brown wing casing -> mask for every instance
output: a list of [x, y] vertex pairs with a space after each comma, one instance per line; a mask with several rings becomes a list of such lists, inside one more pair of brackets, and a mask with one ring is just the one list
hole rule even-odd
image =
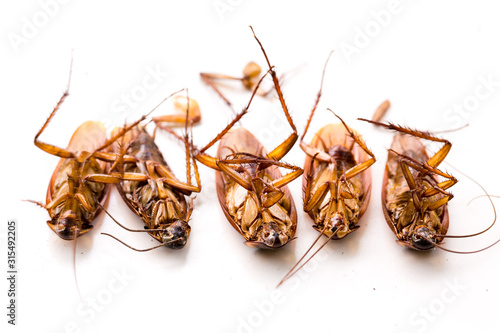
[[[403, 155], [411, 154], [413, 158], [423, 161], [427, 161], [429, 158], [425, 147], [419, 139], [415, 137], [398, 133], [394, 137], [391, 145], [391, 149]], [[382, 207], [385, 219], [388, 225], [395, 235], [399, 237], [399, 233], [395, 223], [392, 219], [391, 214], [387, 207], [387, 200], [388, 182], [390, 175], [396, 173], [397, 168], [400, 168], [397, 155], [389, 151], [383, 179], [381, 196], [382, 200]], [[441, 234], [444, 235], [447, 233], [449, 225], [449, 217], [448, 208], [446, 204], [440, 217], [442, 224]], [[436, 182], [438, 180], [436, 175], [432, 174], [431, 176]], [[441, 243], [443, 237], [437, 238]]]
[[[86, 152], [91, 153], [103, 145], [107, 142], [106, 129], [102, 123], [98, 121], [86, 121], [76, 129], [72, 136], [66, 150], [76, 153]], [[60, 172], [67, 167], [69, 163], [74, 163], [71, 159], [61, 158], [58, 163], [51, 177], [47, 191], [46, 200], [47, 206], [52, 200], [56, 191], [55, 186], [57, 183], [66, 181], [68, 175], [64, 172]], [[104, 205], [108, 195], [110, 186], [106, 185], [102, 194], [101, 194], [99, 202]], [[107, 166], [105, 162], [97, 160], [93, 160], [100, 165], [101, 170], [105, 171]], [[100, 213], [101, 209], [99, 207], [94, 214], [94, 218]], [[83, 174], [84, 175], [78, 175], [82, 178], [87, 175]], [[81, 170], [75, 170], [78, 174]]]
[[[221, 140], [217, 152], [217, 159], [222, 160], [227, 156], [235, 152], [242, 153], [247, 153], [255, 155], [266, 156], [267, 153], [265, 149], [255, 136], [243, 127], [232, 128]], [[225, 196], [226, 192], [226, 182], [222, 172], [216, 170], [216, 183], [217, 195], [223, 211], [226, 217], [231, 224], [243, 237], [244, 233], [238, 224], [233, 218], [228, 209]], [[291, 193], [286, 185], [280, 188], [284, 192], [284, 196], [290, 203], [290, 208], [288, 214], [292, 222], [292, 238], [295, 233], [297, 224], [297, 214], [295, 205]], [[274, 165], [266, 168], [266, 173], [270, 175], [273, 179], [277, 179], [283, 177], [278, 167]], [[263, 244], [248, 241], [246, 244], [252, 247], [269, 248]]]

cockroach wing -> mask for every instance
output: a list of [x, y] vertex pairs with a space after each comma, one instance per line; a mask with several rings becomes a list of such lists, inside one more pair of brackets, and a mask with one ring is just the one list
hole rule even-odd
[[[388, 191], [401, 193], [408, 189], [408, 186], [402, 174], [398, 156], [391, 152], [389, 152], [385, 169], [382, 187], [382, 191], [381, 195], [383, 212], [388, 225], [395, 235], [399, 236], [396, 223], [392, 218], [391, 213], [388, 207], [389, 205], [387, 195]], [[419, 161], [427, 161], [429, 158], [426, 149], [420, 140], [413, 136], [396, 133], [391, 145], [391, 149], [399, 153], [410, 157]], [[449, 225], [449, 217], [447, 205], [446, 204], [440, 217], [442, 225], [441, 233], [446, 235]], [[438, 179], [435, 175], [428, 175], [432, 177], [437, 183]], [[413, 175], [417, 174], [417, 170], [410, 169]], [[389, 179], [391, 179], [393, 185], [389, 189]]]
[[[106, 129], [102, 123], [97, 121], [88, 121], [80, 125], [73, 134], [71, 139], [66, 149], [74, 153], [85, 152], [93, 153], [97, 149], [106, 143], [107, 139], [106, 134]], [[75, 162], [71, 159], [61, 158], [53, 173], [48, 187], [46, 199], [46, 204], [49, 204], [52, 200], [56, 191], [59, 189], [59, 185], [65, 182], [69, 175], [74, 175], [75, 173], [79, 173], [80, 170], [73, 170], [73, 166]], [[101, 195], [99, 199], [102, 205], [105, 201], [109, 186], [105, 186], [104, 192]], [[92, 159], [98, 165], [102, 172], [106, 167], [105, 162]], [[94, 214], [97, 215], [98, 211]]]
[[106, 143], [107, 139], [106, 133], [106, 129], [102, 123], [98, 121], [88, 121], [80, 125], [74, 133], [68, 145], [67, 150], [74, 152], [82, 151], [93, 152], [100, 147]]
[[[227, 156], [236, 153], [246, 153], [259, 156], [267, 156], [266, 150], [254, 135], [247, 130], [241, 127], [235, 127], [225, 134], [220, 141], [219, 147], [217, 153], [217, 159], [222, 160]], [[216, 170], [216, 188], [219, 201], [223, 211], [226, 217], [231, 224], [241, 235], [246, 236], [241, 227], [233, 217], [229, 210], [226, 199], [227, 189], [227, 182], [226, 178], [222, 172]], [[286, 202], [290, 203], [286, 210], [289, 217], [292, 222], [291, 230], [292, 238], [295, 233], [297, 225], [297, 214], [295, 205], [290, 191], [286, 185], [280, 189], [284, 192], [283, 198]], [[278, 167], [273, 165], [264, 170], [272, 179], [277, 179], [283, 177]], [[261, 243], [249, 241], [245, 242], [249, 246], [269, 249], [268, 247]]]

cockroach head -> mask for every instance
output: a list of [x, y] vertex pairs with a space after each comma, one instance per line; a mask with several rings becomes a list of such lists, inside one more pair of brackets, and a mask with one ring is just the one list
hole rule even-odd
[[289, 237], [278, 227], [276, 223], [270, 222], [272, 223], [265, 223], [263, 226], [259, 237], [264, 245], [270, 248], [278, 248], [284, 245], [289, 241]]
[[409, 246], [414, 249], [424, 251], [434, 248], [437, 241], [437, 237], [434, 231], [430, 229], [424, 225], [421, 225], [416, 227], [411, 237], [411, 240]]
[[83, 227], [81, 222], [74, 211], [69, 210], [47, 222], [50, 228], [61, 238], [65, 240], [73, 240], [91, 230], [92, 226]]
[[167, 248], [174, 249], [182, 249], [186, 244], [190, 234], [191, 229], [188, 222], [178, 219], [164, 229], [161, 233], [162, 241]]

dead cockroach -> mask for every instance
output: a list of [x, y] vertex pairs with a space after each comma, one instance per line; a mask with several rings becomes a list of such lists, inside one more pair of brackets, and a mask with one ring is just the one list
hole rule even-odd
[[246, 64], [242, 71], [243, 75], [242, 77], [237, 77], [223, 74], [211, 73], [200, 73], [202, 80], [214, 89], [221, 98], [229, 105], [231, 104], [223, 95], [219, 90], [216, 85], [216, 81], [225, 80], [241, 81], [244, 87], [249, 90], [252, 91], [256, 85], [259, 79], [261, 72], [261, 67], [255, 62], [252, 61]]
[[[284, 277], [278, 286], [284, 282], [299, 270], [332, 239], [341, 239], [359, 228], [357, 224], [367, 207], [369, 202], [371, 190], [371, 175], [369, 167], [376, 161], [375, 156], [367, 147], [359, 134], [349, 127], [339, 116], [335, 115], [341, 123], [325, 125], [315, 135], [310, 144], [305, 143], [304, 139], [320, 99], [326, 67], [331, 54], [330, 52], [324, 67], [320, 87], [316, 100], [301, 138], [300, 145], [306, 155], [303, 179], [303, 190], [304, 210], [314, 221], [313, 227], [320, 233], [309, 249]], [[297, 270], [296, 268], [319, 240], [323, 234], [328, 238]]]
[[[437, 247], [449, 252], [465, 254], [479, 252], [485, 250], [499, 242], [500, 240], [482, 249], [474, 251], [456, 251], [442, 247], [443, 238], [465, 238], [479, 235], [487, 231], [496, 223], [496, 211], [492, 201], [486, 190], [476, 181], [464, 174], [468, 178], [475, 183], [483, 190], [490, 201], [495, 217], [490, 226], [481, 231], [467, 235], [447, 235], [449, 224], [448, 203], [454, 196], [447, 190], [458, 182], [455, 177], [439, 169], [439, 165], [444, 161], [452, 146], [451, 142], [445, 139], [439, 138], [430, 133], [379, 121], [390, 106], [389, 100], [381, 104], [373, 120], [359, 119], [397, 132], [389, 149], [382, 187], [382, 205], [385, 218], [389, 226], [398, 238], [396, 242], [401, 245], [415, 250], [424, 251]], [[440, 143], [444, 145], [430, 158], [420, 139]]]
[[40, 141], [39, 138], [66, 98], [69, 94], [69, 82], [68, 87], [44, 124], [35, 137], [34, 142], [36, 146], [48, 153], [61, 158], [50, 180], [46, 197], [46, 204], [32, 201], [47, 210], [51, 219], [47, 223], [52, 230], [60, 237], [65, 240], [76, 240], [76, 238], [89, 232], [92, 228], [91, 224], [100, 211], [99, 207], [103, 204], [108, 190], [107, 181], [100, 181], [107, 179], [106, 170], [106, 163], [114, 160], [115, 156], [107, 151], [113, 143], [131, 128], [146, 118], [147, 114], [128, 127], [124, 128], [109, 139], [107, 139], [105, 126], [101, 123], [94, 121], [88, 121], [82, 124], [74, 133], [66, 150]]
[[[284, 163], [280, 161], [290, 150], [298, 138], [295, 127], [289, 113], [283, 97], [276, 73], [270, 63], [262, 45], [254, 34], [255, 39], [259, 43], [270, 70], [258, 81], [248, 104], [222, 132], [206, 146], [198, 152], [196, 158], [205, 165], [216, 170], [216, 184], [218, 198], [225, 215], [234, 228], [246, 239], [246, 246], [268, 249], [274, 249], [282, 247], [294, 238], [297, 222], [297, 215], [292, 196], [286, 185], [304, 172], [301, 168]], [[243, 128], [231, 128], [246, 113], [263, 79], [270, 72], [278, 96], [284, 112], [293, 132], [286, 140], [268, 154], [261, 144], [250, 132]], [[216, 158], [210, 156], [205, 153], [213, 144], [220, 140]], [[279, 166], [293, 171], [282, 177], [279, 170]]]
[[[131, 210], [145, 222], [145, 230], [135, 230], [124, 228], [130, 231], [144, 231], [163, 244], [150, 248], [152, 249], [163, 246], [173, 249], [180, 249], [184, 247], [190, 234], [191, 229], [188, 223], [193, 209], [192, 200], [188, 203], [185, 197], [194, 192], [199, 192], [201, 188], [196, 162], [191, 151], [192, 143], [188, 140], [187, 125], [193, 118], [189, 118], [190, 111], [198, 115], [196, 119], [199, 121], [199, 111], [197, 103], [191, 99], [187, 99], [187, 105], [177, 104], [178, 98], [174, 103], [186, 111], [184, 118], [167, 116], [153, 118], [158, 122], [185, 122], [185, 138], [177, 137], [185, 142], [186, 154], [186, 165], [187, 183], [182, 182], [175, 177], [154, 141], [153, 137], [146, 131], [145, 127], [138, 125], [125, 134], [119, 145], [114, 145], [115, 153], [121, 156], [127, 155], [127, 159], [115, 164], [121, 169], [116, 176], [122, 180], [116, 185], [120, 194]], [[191, 161], [193, 164], [197, 185], [191, 185]], [[112, 133], [123, 130], [117, 128]]]
[[[385, 218], [390, 228], [396, 235], [398, 244], [417, 250], [429, 250], [441, 243], [448, 230], [449, 218], [447, 204], [454, 196], [447, 190], [457, 183], [457, 179], [451, 175], [438, 169], [438, 167], [448, 154], [452, 145], [448, 140], [435, 137], [429, 133], [411, 129], [389, 123], [388, 124], [364, 119], [359, 119], [392, 130], [397, 131], [388, 154], [382, 189], [382, 205]], [[444, 144], [435, 155], [429, 158], [426, 150], [419, 138]], [[445, 179], [439, 182], [438, 176]]]
[[[244, 76], [240, 77], [236, 77], [228, 75], [223, 74], [211, 73], [200, 73], [201, 79], [213, 89], [223, 100], [231, 109], [233, 109], [231, 103], [222, 93], [217, 86], [217, 81], [241, 81], [243, 85], [247, 90], [252, 91], [257, 86], [257, 95], [264, 97], [268, 96], [272, 92], [274, 88], [271, 88], [266, 90], [258, 87], [257, 84], [262, 71], [261, 67], [255, 62], [251, 61], [245, 65], [242, 72]], [[284, 75], [282, 75], [279, 80], [280, 84], [283, 81]]]

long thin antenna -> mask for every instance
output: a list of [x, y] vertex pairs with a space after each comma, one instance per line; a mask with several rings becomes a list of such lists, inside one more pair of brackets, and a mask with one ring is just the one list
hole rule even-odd
[[289, 271], [283, 278], [277, 286], [278, 287], [285, 281], [286, 281], [288, 277], [300, 263], [310, 251], [319, 240], [324, 233], [324, 232], [326, 229], [327, 225], [326, 224], [322, 231], [317, 237], [315, 240], [303, 255]]
[[100, 234], [108, 236], [116, 240], [129, 248], [138, 252], [145, 252], [153, 250], [157, 248], [165, 246], [165, 245], [175, 241], [177, 240], [168, 241], [170, 242], [165, 242], [153, 247], [145, 249], [137, 249], [127, 244], [116, 237], [107, 233], [102, 233]]
[[305, 139], [304, 138], [307, 132], [313, 117], [315, 111], [318, 105], [322, 95], [323, 84], [327, 66], [329, 62], [330, 58], [334, 51], [333, 49], [329, 54], [323, 68], [321, 79], [320, 88], [317, 95], [313, 108], [306, 124], [306, 126], [303, 133], [301, 137], [301, 141]]
[[[293, 267], [287, 274], [277, 286], [276, 288], [277, 288], [286, 281], [294, 275], [312, 259], [332, 238], [336, 233], [337, 232], [333, 232], [331, 236], [329, 236], [327, 240], [306, 260], [303, 264], [294, 271], [293, 272]], [[296, 267], [297, 266], [299, 262], [303, 260], [305, 256], [316, 242], [318, 241], [320, 236], [322, 236], [324, 231], [326, 227], [313, 244], [299, 261], [294, 267]]]
[[449, 163], [445, 162], [446, 163], [452, 168], [473, 182], [480, 187], [487, 197], [491, 204], [493, 210], [494, 216], [493, 222], [490, 225], [490, 226], [483, 230], [479, 232], [473, 234], [463, 235], [437, 235], [441, 237], [452, 238], [464, 238], [476, 236], [481, 234], [489, 230], [495, 225], [497, 217], [496, 209], [491, 197], [488, 193], [484, 187], [475, 180], [455, 167]]
[[126, 227], [116, 220], [99, 202], [96, 202], [101, 209], [117, 224], [124, 229], [131, 232], [146, 232], [161, 231], [165, 231], [165, 229], [164, 228], [156, 229], [131, 229]]
[[72, 77], [73, 61], [73, 57], [74, 49], [72, 49], [71, 52], [70, 70], [69, 73], [68, 82], [66, 92], [69, 92], [70, 88], [71, 79]]
[[500, 239], [489, 245], [488, 246], [478, 250], [470, 251], [457, 251], [449, 249], [448, 249], [437, 243], [431, 240], [427, 239], [437, 247], [447, 252], [458, 254], [472, 254], [481, 252], [486, 250], [492, 247], [500, 242]]

